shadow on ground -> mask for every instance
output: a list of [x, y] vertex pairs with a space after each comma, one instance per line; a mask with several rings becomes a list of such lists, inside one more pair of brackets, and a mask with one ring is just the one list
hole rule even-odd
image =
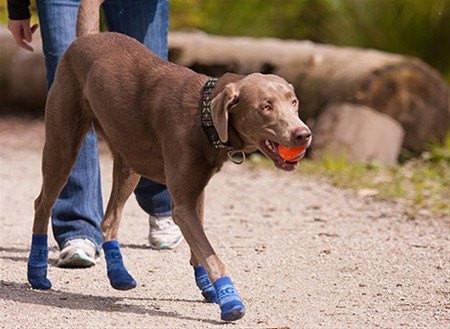
[[176, 312], [160, 311], [158, 305], [146, 306], [124, 303], [125, 300], [143, 300], [159, 302], [163, 301], [180, 302], [194, 302], [203, 303], [200, 301], [177, 299], [140, 298], [127, 297], [109, 297], [58, 291], [54, 290], [44, 291], [33, 290], [26, 284], [15, 282], [2, 280], [0, 283], [0, 293], [1, 299], [28, 304], [35, 304], [49, 306], [59, 308], [65, 308], [75, 310], [80, 310], [142, 314], [161, 317], [175, 318], [181, 320], [193, 321], [207, 323], [215, 325], [222, 325], [227, 323], [224, 322], [208, 319], [185, 316]]

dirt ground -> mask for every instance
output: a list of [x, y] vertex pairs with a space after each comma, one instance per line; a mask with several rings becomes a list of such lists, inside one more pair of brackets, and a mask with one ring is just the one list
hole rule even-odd
[[[33, 200], [40, 187], [40, 155], [43, 139], [43, 122], [3, 117], [0, 121], [0, 328], [340, 328], [450, 328], [450, 218], [428, 218], [408, 219], [401, 205], [359, 197], [349, 191], [340, 190], [310, 177], [248, 166], [226, 165], [207, 188], [207, 234], [228, 268], [247, 306], [247, 315], [233, 325], [220, 322], [218, 306], [204, 303], [194, 283], [192, 271], [188, 263], [189, 253], [185, 241], [175, 251], [153, 251], [147, 248], [147, 219], [133, 198], [128, 202], [121, 232], [123, 251], [128, 267], [140, 284], [132, 291], [120, 292], [111, 288], [106, 278], [104, 261], [100, 260], [96, 267], [82, 270], [60, 269], [54, 266], [57, 253], [55, 242], [51, 240], [49, 275], [55, 288], [46, 292], [31, 290], [26, 282], [26, 259], [29, 247]], [[110, 185], [111, 161], [104, 151], [102, 165], [105, 199]]]

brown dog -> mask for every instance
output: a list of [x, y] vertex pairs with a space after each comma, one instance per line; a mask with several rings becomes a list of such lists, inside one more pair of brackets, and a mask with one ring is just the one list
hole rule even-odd
[[[211, 299], [219, 303], [223, 320], [236, 320], [244, 315], [244, 306], [226, 274], [225, 266], [216, 254], [205, 234], [203, 227], [203, 211], [204, 189], [212, 175], [219, 171], [229, 151], [251, 152], [259, 149], [281, 169], [293, 171], [299, 158], [289, 162], [282, 160], [277, 149], [278, 144], [289, 147], [302, 145], [308, 147], [311, 141], [311, 132], [298, 117], [298, 101], [291, 85], [278, 76], [255, 73], [245, 76], [226, 74], [215, 83], [206, 76], [160, 59], [135, 40], [117, 33], [101, 33], [78, 38], [67, 50], [58, 67], [54, 84], [49, 93], [46, 108], [46, 137], [42, 160], [43, 182], [41, 192], [35, 203], [33, 235], [46, 235], [51, 208], [65, 183], [75, 160], [81, 142], [93, 123], [103, 135], [111, 148], [114, 161], [112, 190], [102, 225], [105, 242], [116, 240], [123, 207], [141, 176], [167, 185], [173, 200], [173, 218], [180, 228], [191, 250], [191, 264], [196, 267], [204, 266], [207, 272], [206, 287], [214, 295]], [[41, 284], [46, 277], [46, 270], [37, 275], [35, 270], [29, 280], [35, 288], [50, 288]], [[108, 268], [108, 274], [119, 270], [119, 277], [128, 274], [122, 263], [121, 268]], [[112, 273], [110, 278], [112, 285], [121, 288], [116, 276]], [[119, 248], [113, 258], [120, 258]]]

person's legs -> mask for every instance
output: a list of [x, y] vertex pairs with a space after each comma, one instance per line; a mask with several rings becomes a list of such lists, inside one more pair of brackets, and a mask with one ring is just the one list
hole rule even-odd
[[144, 178], [141, 178], [134, 192], [139, 205], [143, 209], [150, 215], [157, 217], [163, 217], [171, 215], [171, 200], [166, 186], [149, 180]]
[[[59, 246], [62, 250], [59, 265], [76, 266], [87, 266], [95, 264], [95, 254], [102, 242], [102, 237], [100, 229], [100, 225], [103, 215], [103, 209], [100, 182], [100, 174], [96, 135], [93, 127], [86, 137], [82, 145], [68, 181], [52, 209], [52, 225], [55, 238]], [[53, 82], [58, 61], [66, 49], [75, 38], [76, 21], [79, 4], [79, 0], [38, 0], [37, 3], [47, 71], [47, 76], [49, 88]], [[65, 248], [71, 241], [76, 241], [70, 248]], [[81, 253], [72, 253], [81, 247]], [[69, 259], [74, 256], [80, 259]]]
[[123, 33], [136, 39], [160, 57], [164, 59], [168, 58], [168, 21], [169, 9], [168, 0], [107, 0], [103, 3], [103, 7], [109, 31]]
[[[156, 54], [162, 58], [167, 59], [168, 55], [168, 46], [167, 42], [169, 9], [167, 0], [106, 0], [103, 5], [108, 27], [110, 31], [122, 33], [130, 36], [136, 39], [142, 43]], [[139, 204], [150, 216], [150, 242], [152, 246], [158, 249], [175, 247], [181, 240], [181, 233], [170, 217], [171, 213], [171, 200], [166, 186], [154, 182], [142, 177], [135, 191], [136, 198]]]

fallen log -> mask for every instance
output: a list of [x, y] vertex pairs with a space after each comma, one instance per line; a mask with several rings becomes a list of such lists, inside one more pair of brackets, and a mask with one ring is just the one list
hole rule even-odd
[[25, 110], [42, 113], [45, 104], [47, 89], [45, 66], [40, 37], [37, 31], [33, 36], [32, 48], [34, 48], [33, 52], [26, 51], [18, 47], [10, 34], [6, 29], [0, 27], [0, 111], [6, 108], [10, 111]]
[[198, 32], [177, 32], [170, 35], [170, 57], [173, 61], [209, 75], [220, 75], [227, 71], [246, 74], [252, 72], [274, 73], [283, 76], [294, 85], [303, 105], [301, 114], [312, 126], [328, 104], [349, 103], [363, 105], [392, 117], [401, 124], [405, 132], [403, 147], [415, 152], [423, 151], [428, 142], [443, 140], [450, 126], [449, 87], [436, 71], [423, 62], [415, 58], [366, 49], [346, 48], [317, 44], [307, 41], [284, 41], [273, 39], [236, 38], [213, 36]]

